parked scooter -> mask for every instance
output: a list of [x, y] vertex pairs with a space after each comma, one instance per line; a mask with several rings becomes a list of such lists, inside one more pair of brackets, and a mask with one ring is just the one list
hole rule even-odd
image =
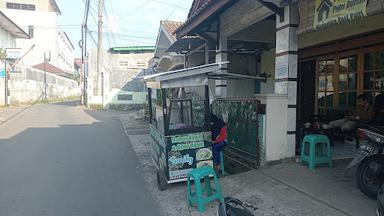
[[365, 142], [361, 143], [358, 152], [353, 161], [349, 164], [348, 169], [357, 165], [355, 176], [357, 184], [360, 190], [365, 194], [370, 197], [376, 199], [378, 191], [380, 187], [384, 181], [384, 132], [382, 128], [366, 125], [359, 127], [358, 132], [359, 137], [365, 140]]

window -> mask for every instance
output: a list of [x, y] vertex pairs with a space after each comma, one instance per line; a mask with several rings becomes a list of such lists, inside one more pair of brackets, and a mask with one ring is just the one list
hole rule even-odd
[[8, 9], [25, 10], [34, 11], [36, 10], [35, 5], [31, 4], [25, 4], [15, 3], [7, 2], [6, 4], [6, 8]]
[[350, 110], [356, 107], [357, 95], [357, 56], [352, 56], [348, 57], [340, 58], [339, 63], [339, 80], [338, 89], [339, 91], [338, 96], [339, 104], [338, 102], [339, 107], [345, 110]]
[[163, 91], [159, 89], [149, 89], [151, 108], [152, 108], [150, 111], [150, 117], [151, 115], [150, 123], [161, 132], [164, 133], [164, 121], [163, 108], [162, 93]]
[[167, 108], [169, 111], [169, 131], [188, 129], [197, 128], [203, 127], [205, 123], [205, 97], [204, 99], [205, 87], [186, 87], [184, 88], [179, 88], [167, 89]]
[[120, 67], [128, 67], [128, 62], [126, 61], [120, 61], [119, 64]]
[[323, 114], [327, 111], [327, 107], [333, 107], [334, 105], [334, 100], [333, 102], [334, 94], [334, 72], [335, 62], [332, 58], [328, 60], [323, 60], [319, 62], [318, 86], [317, 99], [318, 97], [318, 106], [319, 112]]
[[378, 95], [384, 93], [384, 51], [379, 51], [381, 52], [373, 52], [365, 54], [364, 59], [364, 77], [363, 81], [364, 85], [364, 93], [366, 93], [370, 98], [370, 102], [374, 103], [374, 102], [373, 98]]
[[137, 65], [137, 67], [145, 67], [146, 65], [144, 61], [140, 61], [136, 63]]
[[122, 100], [129, 101], [133, 100], [133, 95], [127, 94], [118, 94], [118, 100]]

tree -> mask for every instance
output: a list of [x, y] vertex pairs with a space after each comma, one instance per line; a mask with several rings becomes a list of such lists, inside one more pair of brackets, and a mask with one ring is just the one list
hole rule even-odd
[[6, 57], [6, 50], [2, 48], [0, 48], [0, 61], [4, 61]]

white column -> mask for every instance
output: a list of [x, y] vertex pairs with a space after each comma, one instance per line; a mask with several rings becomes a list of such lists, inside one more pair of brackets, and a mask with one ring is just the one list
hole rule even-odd
[[284, 19], [277, 15], [276, 22], [276, 41], [275, 70], [275, 94], [286, 94], [288, 98], [287, 115], [287, 140], [288, 150], [287, 155], [291, 156], [295, 156], [296, 132], [296, 117], [297, 95], [297, 82], [298, 60], [298, 37], [297, 33], [298, 23], [298, 6], [297, 3], [286, 6], [284, 9]]
[[[218, 46], [216, 50], [216, 62], [223, 62], [227, 61], [227, 37], [220, 37], [219, 39]], [[215, 81], [216, 97], [223, 98], [227, 97], [227, 81], [225, 80], [217, 80]], [[227, 72], [227, 65], [222, 65], [220, 66], [221, 72]]]

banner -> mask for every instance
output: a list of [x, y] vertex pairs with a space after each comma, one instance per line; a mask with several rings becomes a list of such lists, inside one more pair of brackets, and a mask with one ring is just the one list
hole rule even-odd
[[315, 0], [316, 2], [314, 21], [314, 28], [316, 29], [325, 28], [337, 24], [344, 23], [362, 18], [362, 17], [367, 16], [366, 9], [368, 0]]

